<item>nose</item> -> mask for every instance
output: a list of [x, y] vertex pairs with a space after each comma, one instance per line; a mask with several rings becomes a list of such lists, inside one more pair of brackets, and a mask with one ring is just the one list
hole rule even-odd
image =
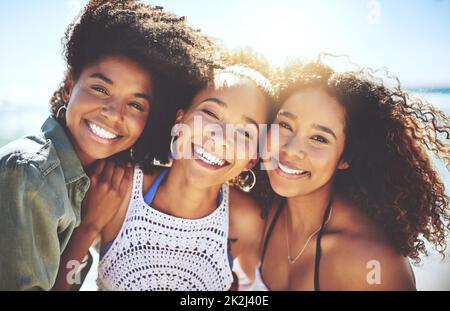
[[305, 159], [306, 155], [306, 153], [303, 147], [301, 140], [298, 136], [294, 136], [287, 141], [281, 147], [281, 152], [283, 152], [287, 157], [295, 159], [295, 158], [301, 160]]
[[204, 141], [204, 144], [210, 144], [209, 149], [216, 152], [220, 155], [221, 153], [223, 156], [223, 152], [226, 148], [227, 142], [227, 138], [223, 136], [225, 136], [226, 135], [224, 130], [222, 126], [218, 126], [220, 127], [211, 127], [207, 129], [205, 129], [205, 135], [206, 141]]
[[120, 101], [116, 99], [116, 100], [112, 99], [104, 104], [101, 111], [103, 116], [104, 116], [109, 120], [113, 122], [116, 122], [122, 120], [123, 116], [123, 106]]

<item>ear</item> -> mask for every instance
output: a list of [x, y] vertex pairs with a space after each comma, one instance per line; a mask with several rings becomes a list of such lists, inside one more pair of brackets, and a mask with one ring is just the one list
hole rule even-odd
[[178, 109], [176, 113], [175, 123], [180, 123], [183, 118], [185, 114], [185, 111], [182, 109]]
[[64, 103], [68, 103], [69, 100], [75, 83], [71, 73], [68, 73], [64, 81], [63, 86], [62, 98], [64, 102]]

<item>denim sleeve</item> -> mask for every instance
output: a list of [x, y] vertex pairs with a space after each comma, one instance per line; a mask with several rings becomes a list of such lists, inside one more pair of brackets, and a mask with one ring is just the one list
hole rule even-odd
[[29, 162], [25, 163], [17, 162], [13, 165], [0, 167], [0, 290], [50, 290], [55, 281], [60, 259], [60, 247], [58, 237], [58, 222], [54, 210], [55, 202], [51, 202], [52, 198], [51, 191], [47, 185], [45, 177], [38, 168]]

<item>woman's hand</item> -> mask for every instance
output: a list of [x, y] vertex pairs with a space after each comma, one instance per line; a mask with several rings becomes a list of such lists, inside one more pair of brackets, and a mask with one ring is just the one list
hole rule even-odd
[[113, 217], [127, 199], [127, 194], [132, 186], [133, 167], [131, 165], [125, 166], [118, 165], [110, 161], [100, 160], [95, 165], [90, 175], [90, 187], [83, 201], [81, 213], [81, 225], [75, 229], [61, 257], [57, 279], [53, 290], [70, 290], [73, 285], [73, 280], [67, 276], [73, 275], [73, 267], [74, 263], [79, 265], [88, 252], [89, 248], [105, 226]]
[[100, 233], [103, 228], [115, 215], [126, 198], [127, 191], [132, 185], [133, 168], [130, 164], [126, 166], [116, 164], [112, 161], [100, 160], [94, 167], [90, 176], [90, 187], [83, 201], [81, 215], [81, 226], [91, 232]]

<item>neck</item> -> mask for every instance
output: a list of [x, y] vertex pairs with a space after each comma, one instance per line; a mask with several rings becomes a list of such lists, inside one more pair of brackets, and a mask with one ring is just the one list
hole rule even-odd
[[211, 213], [217, 206], [217, 197], [221, 187], [221, 185], [216, 185], [204, 188], [198, 186], [189, 179], [184, 169], [175, 161], [168, 174], [166, 179], [161, 185], [155, 198], [155, 205], [166, 212], [177, 217], [189, 219], [196, 219], [204, 217]]
[[96, 159], [93, 158], [89, 156], [89, 155], [82, 151], [76, 143], [76, 141], [72, 135], [68, 128], [65, 128], [66, 133], [69, 138], [71, 142], [75, 152], [80, 161], [81, 165], [83, 168], [85, 172], [95, 163]]
[[85, 171], [89, 170], [89, 169], [95, 162], [97, 160], [90, 157], [83, 153], [79, 152], [77, 152], [77, 154], [80, 160], [80, 162], [84, 170]]
[[324, 214], [330, 201], [332, 192], [332, 181], [330, 183], [309, 194], [288, 198], [286, 204], [286, 211], [289, 219], [288, 226], [291, 232], [295, 232], [307, 234], [317, 230], [322, 225]]

